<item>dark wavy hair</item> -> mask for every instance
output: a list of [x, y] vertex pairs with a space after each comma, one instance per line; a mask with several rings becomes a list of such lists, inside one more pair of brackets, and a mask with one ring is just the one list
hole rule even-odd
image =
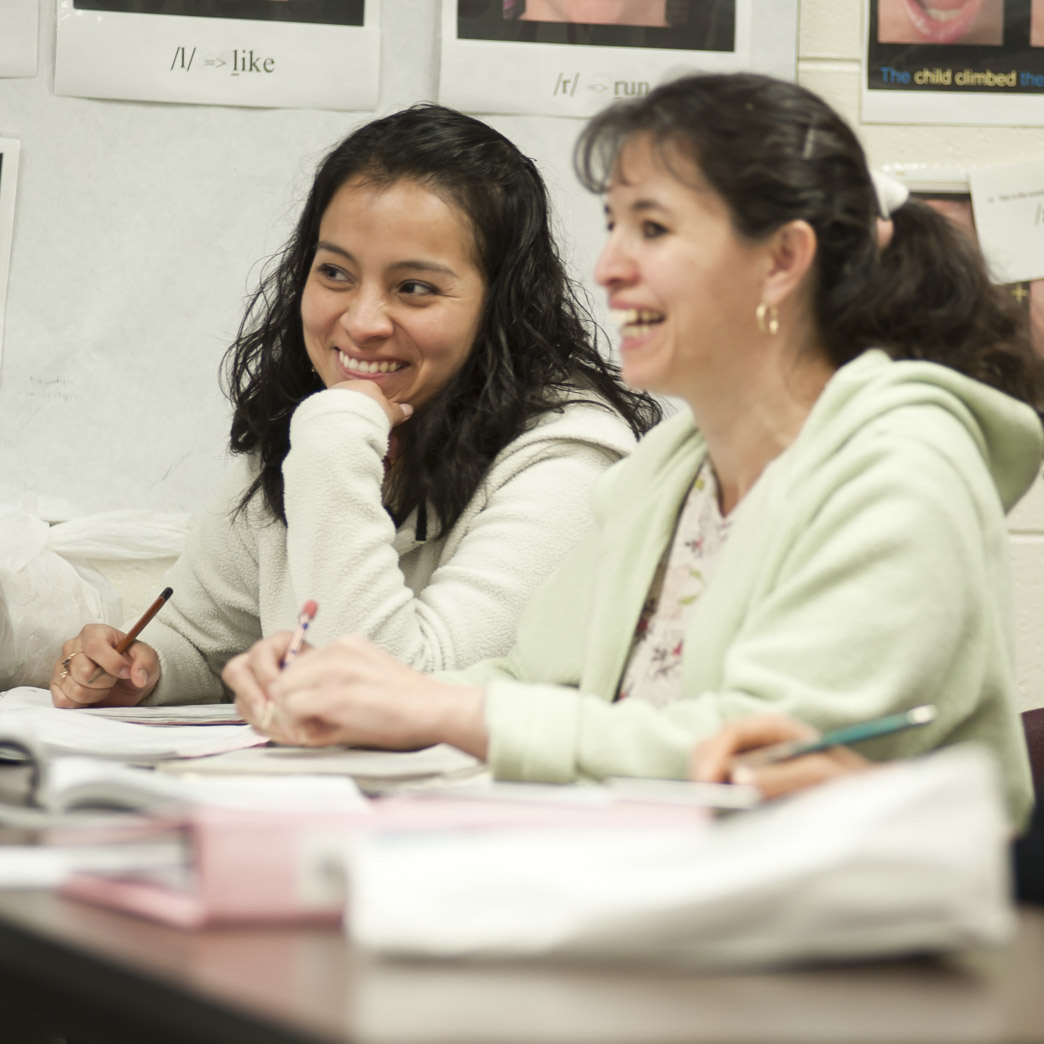
[[890, 243], [882, 250], [877, 237], [878, 202], [864, 153], [852, 129], [818, 96], [799, 86], [758, 74], [694, 75], [659, 86], [646, 96], [613, 105], [588, 123], [576, 147], [575, 164], [580, 179], [591, 191], [604, 192], [622, 147], [634, 135], [648, 136], [667, 168], [684, 181], [690, 174], [670, 167], [678, 155], [690, 160], [728, 207], [737, 232], [756, 242], [792, 220], [807, 221], [817, 238], [813, 307], [819, 335], [834, 365], [839, 367], [870, 346], [884, 348], [893, 358], [922, 359], [941, 363], [1030, 404], [1041, 417], [1044, 404], [1044, 362], [1033, 352], [1027, 314], [1004, 289], [991, 282], [978, 244], [927, 204], [910, 200], [891, 215], [895, 227]]
[[575, 401], [593, 401], [617, 410], [638, 437], [660, 418], [661, 410], [653, 398], [625, 387], [600, 351], [598, 330], [565, 270], [552, 237], [547, 192], [537, 167], [507, 139], [483, 122], [440, 105], [421, 104], [364, 125], [331, 150], [321, 162], [296, 227], [283, 251], [269, 262], [224, 361], [224, 385], [234, 408], [229, 446], [234, 453], [258, 453], [260, 474], [242, 498], [242, 509], [259, 490], [272, 514], [285, 523], [282, 464], [289, 450], [290, 419], [297, 405], [324, 386], [313, 370], [304, 343], [300, 313], [302, 294], [314, 256], [321, 218], [335, 193], [353, 179], [381, 188], [406, 180], [419, 183], [462, 212], [469, 221], [487, 290], [474, 344], [460, 369], [440, 391], [396, 431], [399, 448], [385, 503], [397, 521], [430, 504], [441, 532], [456, 522], [495, 456], [541, 414]]

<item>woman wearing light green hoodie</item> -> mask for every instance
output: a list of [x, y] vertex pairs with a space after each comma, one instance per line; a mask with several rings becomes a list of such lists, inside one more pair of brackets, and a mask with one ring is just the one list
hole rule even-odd
[[822, 730], [930, 701], [940, 708], [935, 723], [866, 745], [872, 758], [900, 756], [971, 738], [989, 744], [1001, 760], [1012, 819], [1023, 821], [1032, 799], [1026, 755], [1013, 702], [1013, 644], [1005, 514], [1032, 483], [1041, 465], [1044, 385], [1020, 309], [990, 282], [976, 248], [930, 209], [872, 178], [854, 133], [825, 103], [802, 87], [751, 74], [689, 77], [607, 110], [586, 128], [578, 150], [578, 168], [587, 186], [605, 193], [608, 239], [595, 271], [622, 326], [622, 373], [629, 385], [682, 399], [686, 408], [645, 437], [632, 457], [611, 468], [595, 488], [596, 527], [527, 605], [512, 653], [453, 675], [421, 676], [352, 635], [302, 656], [282, 674], [277, 668], [289, 636], [276, 636], [231, 662], [224, 674], [245, 713], [281, 741], [411, 747], [446, 741], [487, 759], [498, 778], [560, 781], [616, 775], [684, 777], [692, 746], [728, 722], [757, 711], [783, 711]]

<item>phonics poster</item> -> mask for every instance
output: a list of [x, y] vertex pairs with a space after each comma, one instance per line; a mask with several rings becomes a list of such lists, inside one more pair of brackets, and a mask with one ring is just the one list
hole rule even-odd
[[645, 94], [656, 84], [684, 72], [756, 69], [793, 80], [796, 69], [797, 0], [443, 0], [440, 101], [473, 112], [589, 116], [614, 99]]
[[864, 0], [864, 53], [861, 115], [865, 122], [1044, 125], [1044, 0]]
[[379, 32], [377, 0], [58, 0], [55, 93], [90, 97], [251, 106], [364, 110], [375, 108], [378, 88]]

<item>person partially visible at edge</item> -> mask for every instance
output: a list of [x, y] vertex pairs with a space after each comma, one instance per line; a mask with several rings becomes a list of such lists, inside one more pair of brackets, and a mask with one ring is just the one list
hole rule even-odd
[[219, 675], [228, 659], [267, 633], [290, 627], [307, 599], [319, 604], [311, 634], [321, 642], [348, 631], [369, 636], [390, 654], [422, 671], [457, 668], [509, 650], [524, 601], [590, 525], [589, 492], [596, 477], [627, 452], [661, 413], [655, 401], [623, 386], [593, 339], [594, 327], [568, 279], [552, 238], [546, 188], [534, 163], [488, 124], [439, 105], [420, 105], [362, 126], [322, 160], [295, 231], [253, 297], [225, 365], [233, 411], [230, 448], [237, 456], [226, 488], [168, 577], [174, 598], [123, 656], [115, 651], [120, 631], [93, 624], [65, 644], [50, 685], [56, 705], [210, 702], [226, 697]]
[[901, 186], [872, 177], [855, 133], [822, 99], [798, 85], [751, 73], [686, 77], [603, 111], [582, 133], [576, 158], [583, 183], [604, 194], [608, 236], [595, 272], [622, 324], [622, 377], [633, 387], [680, 398], [688, 407], [656, 428], [596, 485], [594, 528], [526, 605], [513, 651], [460, 672], [425, 677], [353, 634], [306, 653], [280, 676], [277, 665], [288, 636], [273, 636], [227, 666], [224, 676], [251, 721], [273, 700], [272, 736], [291, 742], [406, 748], [446, 741], [489, 761], [496, 778], [561, 782], [617, 775], [684, 778], [692, 746], [733, 719], [772, 709], [826, 730], [930, 701], [939, 707], [934, 723], [867, 743], [869, 757], [891, 758], [967, 739], [981, 740], [999, 756], [1012, 822], [1023, 822], [1032, 800], [1027, 754], [1014, 704], [1013, 629], [1005, 513], [1028, 489], [1042, 466], [1044, 365], [1032, 352], [1024, 311], [990, 280], [978, 251], [937, 212], [906, 198]]

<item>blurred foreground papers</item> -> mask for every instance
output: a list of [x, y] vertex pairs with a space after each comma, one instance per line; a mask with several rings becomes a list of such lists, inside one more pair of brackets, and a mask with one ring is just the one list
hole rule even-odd
[[509, 829], [504, 831], [403, 833], [365, 838], [351, 853], [347, 928], [355, 943], [388, 954], [440, 957], [552, 956], [693, 966], [761, 966], [824, 958], [846, 959], [940, 951], [1007, 942], [1016, 926], [1010, 891], [1006, 820], [995, 769], [986, 751], [961, 746], [849, 777], [691, 832], [678, 826], [576, 830]]

